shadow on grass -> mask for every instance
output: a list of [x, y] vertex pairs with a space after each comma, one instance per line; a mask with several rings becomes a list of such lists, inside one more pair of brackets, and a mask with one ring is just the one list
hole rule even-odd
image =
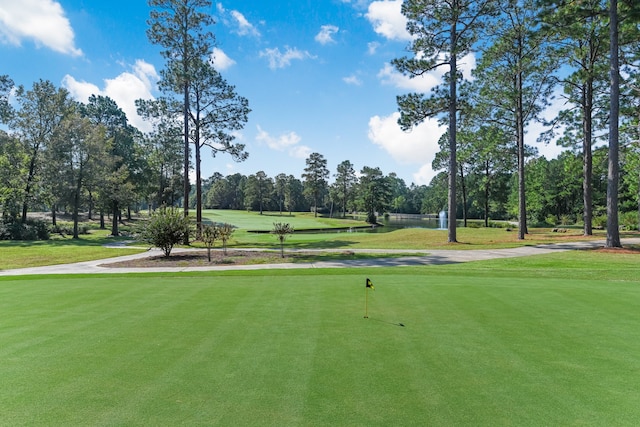
[[386, 324], [389, 325], [401, 327], [405, 327], [405, 324], [400, 322], [392, 322], [384, 320], [371, 317], [366, 317], [364, 318], [370, 321], [373, 321]]
[[56, 237], [48, 240], [30, 241], [16, 240], [0, 241], [0, 247], [10, 247], [19, 248], [40, 247], [49, 246], [54, 247], [83, 246], [102, 246], [119, 242], [123, 242], [132, 239], [129, 237], [88, 237], [82, 234], [79, 239], [74, 239], [70, 236], [62, 237]]
[[[322, 240], [318, 241], [300, 242], [291, 241], [287, 241], [284, 248], [285, 252], [289, 249], [296, 249], [300, 250], [309, 249], [347, 249], [356, 243], [355, 242], [343, 240]], [[228, 247], [245, 248], [276, 249], [280, 249], [279, 243], [275, 242], [243, 242], [230, 245]]]

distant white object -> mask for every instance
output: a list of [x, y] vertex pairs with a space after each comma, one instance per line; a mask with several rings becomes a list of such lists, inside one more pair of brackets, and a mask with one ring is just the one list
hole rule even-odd
[[446, 229], [447, 227], [447, 214], [443, 209], [439, 214], [439, 228], [442, 229]]

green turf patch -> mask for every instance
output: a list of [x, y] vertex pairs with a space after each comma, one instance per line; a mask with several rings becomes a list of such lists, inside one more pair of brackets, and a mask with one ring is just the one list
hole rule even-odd
[[[613, 269], [596, 277], [570, 276], [570, 264], [544, 258], [521, 262], [519, 268], [478, 263], [432, 267], [244, 272], [11, 278], [0, 278], [0, 379], [0, 418], [5, 425], [547, 425], [634, 425], [640, 417], [640, 392], [636, 386], [640, 368], [640, 287], [637, 279]], [[376, 290], [368, 294], [369, 319], [364, 319], [365, 277], [372, 278]], [[557, 268], [543, 278], [528, 274], [554, 262]]]
[[[84, 235], [77, 239], [56, 237], [46, 241], [0, 241], [0, 269], [11, 269], [80, 262], [84, 261], [128, 255], [142, 252], [146, 249], [134, 248], [127, 248], [124, 244], [128, 238], [111, 238], [103, 236], [105, 232], [101, 231], [94, 234]], [[104, 245], [112, 245], [120, 241], [124, 246], [115, 248]]]

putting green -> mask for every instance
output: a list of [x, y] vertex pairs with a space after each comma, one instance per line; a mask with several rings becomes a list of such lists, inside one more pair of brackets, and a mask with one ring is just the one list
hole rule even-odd
[[[467, 275], [452, 267], [351, 270], [240, 272], [199, 275], [160, 275], [0, 278], [0, 379], [0, 424], [11, 425], [519, 425], [635, 425], [640, 418], [640, 391], [637, 386], [640, 369], [640, 289], [637, 282], [583, 279], [506, 277], [501, 274]], [[368, 294], [369, 319], [364, 319], [365, 277], [371, 277], [376, 289]]]

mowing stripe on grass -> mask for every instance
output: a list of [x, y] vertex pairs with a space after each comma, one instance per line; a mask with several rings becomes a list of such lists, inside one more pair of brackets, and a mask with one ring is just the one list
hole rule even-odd
[[350, 425], [633, 425], [640, 417], [640, 393], [637, 388], [640, 347], [640, 288], [629, 283], [594, 280], [547, 279], [445, 274], [446, 269], [379, 269], [367, 272], [377, 289], [369, 294], [369, 319], [364, 319], [364, 271], [351, 269], [308, 272], [236, 272], [232, 274], [99, 276], [0, 280], [0, 379], [0, 425]]

